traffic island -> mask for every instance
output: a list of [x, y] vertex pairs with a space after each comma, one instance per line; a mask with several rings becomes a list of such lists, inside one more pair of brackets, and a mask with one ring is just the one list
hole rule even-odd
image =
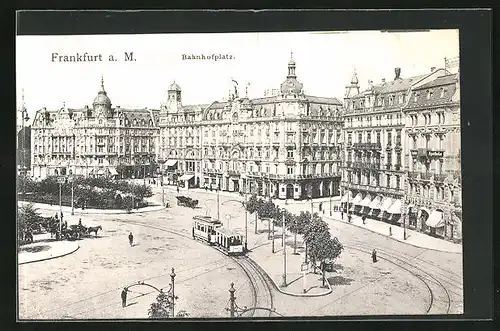
[[255, 263], [259, 265], [264, 272], [268, 274], [276, 289], [283, 294], [292, 296], [305, 297], [313, 297], [322, 296], [330, 294], [332, 290], [328, 280], [325, 280], [324, 287], [322, 277], [318, 269], [318, 273], [314, 273], [313, 270], [302, 271], [301, 267], [303, 264], [303, 254], [293, 254], [293, 247], [288, 246], [293, 243], [287, 243], [286, 262], [287, 266], [286, 281], [286, 286], [283, 286], [283, 249], [280, 245], [280, 241], [276, 239], [275, 246], [275, 253], [272, 253], [270, 244], [263, 245], [253, 248], [248, 255]]
[[38, 262], [65, 256], [70, 254], [74, 252], [80, 248], [77, 242], [71, 241], [45, 241], [41, 242], [38, 242], [21, 246], [18, 249], [18, 265], [29, 263]]

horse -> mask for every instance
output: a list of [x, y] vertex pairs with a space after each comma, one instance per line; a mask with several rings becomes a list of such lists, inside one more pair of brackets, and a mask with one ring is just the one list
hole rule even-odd
[[93, 232], [95, 232], [95, 236], [97, 236], [98, 229], [99, 230], [103, 231], [102, 230], [102, 226], [98, 225], [100, 226], [94, 227], [90, 227], [87, 229], [87, 233], [90, 234]]

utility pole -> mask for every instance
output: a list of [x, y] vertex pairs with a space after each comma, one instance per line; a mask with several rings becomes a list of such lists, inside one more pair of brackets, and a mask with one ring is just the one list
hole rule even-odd
[[219, 196], [220, 186], [220, 182], [219, 180], [217, 191], [217, 220], [220, 221], [220, 211]]
[[330, 202], [329, 200], [330, 206], [330, 218], [332, 215], [332, 205], [333, 189], [333, 181], [330, 188]]
[[[286, 243], [283, 247], [283, 282], [282, 286], [285, 287], [287, 286], [286, 275], [287, 268], [286, 267]], [[282, 223], [283, 231], [282, 236], [284, 242], [285, 239], [285, 214], [283, 214], [283, 219]]]
[[172, 297], [171, 302], [171, 307], [172, 317], [175, 317], [175, 302], [174, 302], [176, 297], [175, 296], [175, 277], [176, 275], [174, 271], [174, 268], [172, 268], [170, 276], [171, 278]]
[[74, 181], [72, 176], [70, 176], [69, 179], [71, 183], [71, 209], [72, 207], [71, 215], [74, 215], [74, 185], [73, 181]]
[[244, 251], [247, 252], [247, 246], [248, 240], [247, 242], [248, 234], [248, 214], [246, 209], [247, 203], [247, 195], [245, 191], [244, 194], [245, 203], [244, 201], [245, 222], [245, 244]]
[[146, 165], [144, 162], [143, 174], [144, 186], [146, 185]]
[[272, 223], [272, 253], [276, 252], [275, 251], [275, 241], [274, 238], [275, 240], [274, 236], [275, 238], [274, 234], [275, 233], [274, 230], [275, 232], [274, 228], [274, 220]]
[[231, 282], [229, 291], [230, 295], [230, 317], [233, 318], [235, 317], [235, 298], [234, 292], [235, 294], [234, 283], [232, 283]]

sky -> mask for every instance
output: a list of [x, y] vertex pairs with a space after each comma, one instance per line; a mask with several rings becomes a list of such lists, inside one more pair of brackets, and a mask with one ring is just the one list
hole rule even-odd
[[[21, 109], [21, 96], [24, 88], [24, 103], [30, 118], [41, 108], [57, 109], [65, 105], [70, 108], [82, 108], [86, 105], [91, 105], [101, 86], [101, 75], [113, 106], [158, 109], [166, 98], [168, 86], [175, 81], [182, 89], [183, 104], [205, 104], [226, 99], [229, 89], [233, 87], [232, 78], [238, 82], [241, 97], [248, 83], [249, 98], [263, 97], [265, 89], [278, 89], [287, 76], [287, 66], [292, 51], [296, 66], [297, 79], [304, 84], [305, 94], [326, 97], [335, 97], [342, 101], [345, 87], [350, 81], [355, 68], [362, 89], [366, 87], [369, 79], [379, 84], [383, 78], [391, 81], [394, 77], [394, 67], [400, 67], [402, 78], [430, 72], [431, 67], [444, 68], [444, 58], [459, 56], [459, 30], [432, 30], [428, 32], [384, 33], [377, 31], [265, 33], [187, 34], [54, 36], [17, 36], [16, 41], [16, 80], [18, 109]], [[87, 54], [91, 55], [102, 54], [102, 62], [66, 62], [52, 61], [54, 53], [64, 55]], [[182, 60], [183, 55], [230, 55], [233, 59], [207, 60]], [[134, 61], [124, 61], [126, 53], [133, 52]], [[108, 61], [110, 54], [116, 55], [117, 61]]]

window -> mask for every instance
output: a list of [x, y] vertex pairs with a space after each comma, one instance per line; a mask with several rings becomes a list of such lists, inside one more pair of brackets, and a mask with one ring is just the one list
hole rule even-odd
[[361, 143], [362, 141], [362, 133], [358, 133], [358, 143]]
[[390, 175], [386, 175], [386, 187], [390, 187]]
[[348, 133], [348, 145], [352, 145], [352, 133]]
[[417, 149], [417, 138], [415, 135], [412, 140], [413, 140], [413, 149]]
[[444, 97], [444, 93], [445, 93], [443, 86], [440, 90], [440, 97], [443, 98]]
[[367, 142], [370, 143], [371, 143], [371, 134], [369, 131], [367, 134]]
[[98, 161], [99, 164], [103, 164], [103, 158], [99, 158]]
[[388, 132], [387, 140], [387, 144], [389, 147], [392, 143], [392, 132]]
[[287, 153], [287, 158], [293, 158], [294, 156], [294, 151], [292, 150], [288, 150]]
[[376, 134], [377, 144], [380, 144], [381, 142], [381, 136], [380, 132], [377, 132]]
[[292, 175], [294, 173], [294, 169], [293, 166], [287, 166], [287, 173], [288, 175]]
[[417, 102], [418, 96], [417, 92], [414, 92], [414, 102]]

